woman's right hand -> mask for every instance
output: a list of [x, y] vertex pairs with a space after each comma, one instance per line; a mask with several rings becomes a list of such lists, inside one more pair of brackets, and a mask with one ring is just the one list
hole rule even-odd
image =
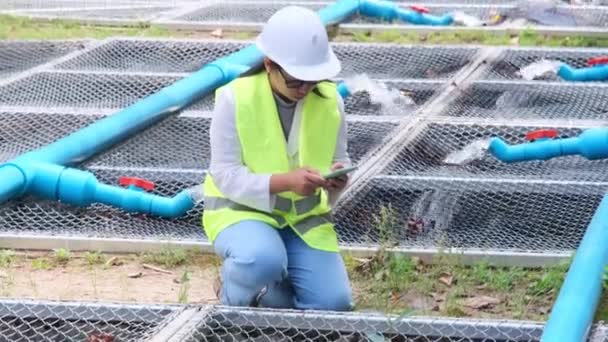
[[303, 196], [309, 196], [314, 194], [317, 188], [326, 186], [326, 180], [321, 176], [319, 172], [313, 169], [304, 167], [294, 170], [288, 173], [275, 175], [271, 176], [271, 193], [277, 193], [287, 191], [291, 191]]

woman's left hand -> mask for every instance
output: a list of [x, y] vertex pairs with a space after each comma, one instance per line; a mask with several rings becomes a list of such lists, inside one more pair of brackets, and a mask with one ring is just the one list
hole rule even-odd
[[[326, 181], [326, 189], [329, 191], [334, 192], [338, 192], [343, 190], [346, 186], [348, 182], [349, 176], [348, 175], [344, 175]], [[339, 169], [344, 168], [344, 165], [340, 163], [336, 163], [332, 165], [331, 170], [335, 171]]]

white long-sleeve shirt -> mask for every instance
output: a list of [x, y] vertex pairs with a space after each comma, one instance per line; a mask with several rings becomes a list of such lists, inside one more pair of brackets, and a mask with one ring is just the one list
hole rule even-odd
[[[276, 199], [276, 195], [270, 193], [270, 174], [254, 174], [244, 165], [241, 156], [241, 149], [236, 126], [236, 110], [233, 92], [230, 87], [226, 87], [217, 98], [213, 112], [210, 130], [211, 160], [209, 170], [217, 187], [225, 196], [233, 201], [261, 211], [272, 212]], [[291, 127], [282, 127], [287, 138], [287, 148], [289, 160], [292, 167], [297, 161], [299, 134], [303, 101], [297, 102], [292, 110], [288, 110], [290, 106], [275, 95], [282, 125], [288, 125], [291, 121]], [[334, 155], [334, 163], [341, 163], [346, 166], [350, 166], [350, 159], [347, 152], [347, 128], [343, 100], [338, 93], [338, 105], [341, 117], [341, 123]], [[334, 203], [341, 194], [331, 193], [329, 202]], [[286, 117], [292, 114], [292, 118]]]

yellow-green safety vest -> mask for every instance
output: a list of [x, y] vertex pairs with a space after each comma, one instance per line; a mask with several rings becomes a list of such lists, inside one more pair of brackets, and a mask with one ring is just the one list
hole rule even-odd
[[[291, 227], [310, 247], [321, 250], [334, 252], [338, 250], [337, 236], [331, 218], [327, 192], [319, 187], [314, 195], [305, 197], [292, 192], [278, 193], [272, 213], [263, 212], [232, 201], [224, 196], [214, 183], [212, 176], [208, 172], [204, 184], [204, 211], [202, 221], [205, 232], [212, 243], [223, 229], [235, 223], [245, 220], [259, 220], [278, 228]], [[235, 98], [236, 126], [241, 148], [241, 159], [251, 172], [257, 174], [270, 174], [283, 173], [291, 171], [286, 144], [276, 105], [266, 73], [262, 72], [255, 75], [236, 79], [224, 87], [231, 87]], [[323, 97], [311, 91], [303, 100], [299, 138], [298, 162], [293, 167], [311, 167], [323, 173], [330, 170], [333, 160], [341, 118], [338, 106], [336, 84], [329, 82], [321, 82], [317, 87]], [[216, 98], [224, 88], [220, 87], [216, 92]]]

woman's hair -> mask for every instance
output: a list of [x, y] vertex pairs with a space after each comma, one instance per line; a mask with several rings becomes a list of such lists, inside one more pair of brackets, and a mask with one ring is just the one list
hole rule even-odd
[[[239, 76], [239, 78], [241, 77], [245, 77], [252, 76], [264, 71], [265, 67], [263, 63], [260, 64], [260, 65], [253, 67], [244, 73]], [[319, 88], [315, 86], [312, 90], [313, 93], [318, 96], [325, 99], [327, 98], [327, 96], [323, 94]], [[281, 68], [278, 64], [271, 60], [270, 59], [271, 66], [274, 68]], [[322, 82], [330, 82], [332, 81], [326, 80], [320, 81]]]

